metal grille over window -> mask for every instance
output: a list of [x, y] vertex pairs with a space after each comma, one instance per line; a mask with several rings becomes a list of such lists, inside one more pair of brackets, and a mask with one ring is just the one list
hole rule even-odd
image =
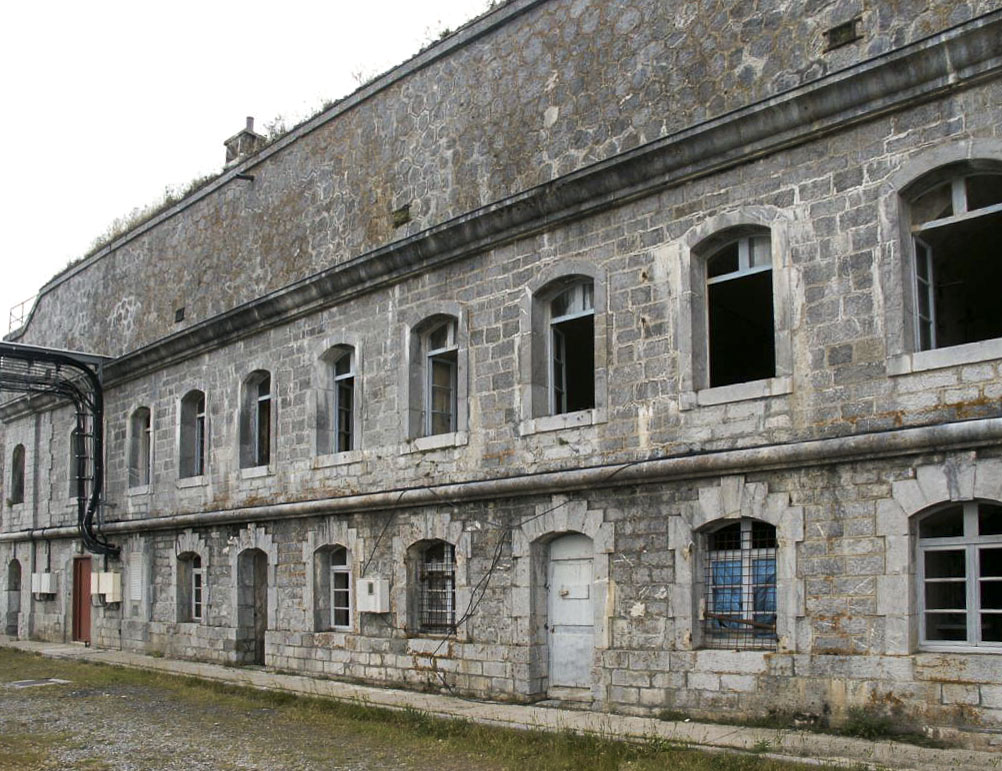
[[1002, 647], [1002, 504], [982, 502], [967, 502], [929, 514], [919, 521], [918, 534], [920, 602], [922, 612], [921, 641], [932, 646]]
[[428, 547], [423, 553], [419, 566], [419, 624], [421, 631], [449, 633], [455, 630], [455, 575], [454, 546], [446, 543], [438, 543]]
[[775, 649], [777, 640], [776, 627], [776, 562], [777, 544], [775, 526], [749, 519], [743, 519], [705, 534], [706, 543], [703, 609], [703, 639], [708, 647], [732, 649]]

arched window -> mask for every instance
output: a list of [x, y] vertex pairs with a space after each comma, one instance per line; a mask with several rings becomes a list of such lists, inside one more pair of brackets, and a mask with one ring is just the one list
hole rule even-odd
[[25, 449], [22, 444], [18, 444], [13, 449], [11, 463], [11, 476], [9, 501], [11, 505], [24, 503], [25, 472]]
[[549, 397], [550, 414], [561, 414], [595, 408], [594, 305], [594, 289], [591, 280], [578, 280], [560, 290], [547, 302]]
[[917, 572], [921, 643], [930, 647], [1002, 647], [1002, 503], [969, 501], [941, 508], [917, 518]]
[[263, 370], [256, 370], [245, 380], [242, 391], [240, 421], [240, 468], [248, 468], [269, 465], [271, 457], [272, 431], [273, 412], [272, 407], [272, 385], [270, 373]]
[[461, 414], [460, 350], [457, 318], [449, 315], [437, 315], [428, 318], [413, 328], [410, 341], [409, 402], [408, 432], [411, 437], [433, 436], [465, 430], [464, 420]]
[[777, 642], [777, 599], [776, 594], [777, 544], [776, 529], [772, 524], [749, 518], [712, 523], [701, 533], [703, 576], [700, 610], [703, 643], [706, 647], [732, 649], [775, 649]]
[[432, 633], [451, 633], [455, 631], [456, 622], [455, 603], [455, 547], [446, 541], [433, 540], [419, 542], [411, 547], [408, 553], [409, 571], [411, 579], [412, 623], [417, 631]]
[[948, 166], [926, 175], [909, 187], [907, 194], [914, 262], [913, 309], [916, 350], [940, 348], [1002, 337], [1002, 313], [998, 311], [997, 290], [1002, 284], [1002, 259], [998, 258], [998, 242], [1002, 234], [1002, 176], [997, 165], [974, 161]]
[[204, 617], [205, 576], [200, 555], [192, 552], [187, 552], [178, 556], [176, 593], [177, 599], [177, 617], [179, 622], [201, 622]]
[[353, 621], [352, 580], [350, 556], [347, 549], [342, 545], [323, 546], [314, 554], [314, 581], [315, 627], [319, 630], [351, 630]]
[[152, 427], [150, 410], [145, 407], [140, 407], [133, 412], [130, 418], [129, 433], [129, 465], [128, 469], [129, 481], [129, 487], [149, 486], [151, 470]]
[[179, 477], [184, 478], [205, 475], [207, 464], [207, 431], [205, 394], [197, 389], [187, 393], [181, 400], [180, 413], [180, 432]]
[[767, 230], [757, 229], [750, 233], [730, 237], [721, 244], [715, 239], [705, 260], [706, 282], [705, 295], [709, 388], [775, 377], [776, 372], [771, 240]]
[[318, 431], [317, 452], [321, 455], [351, 451], [358, 448], [358, 410], [356, 384], [356, 360], [355, 349], [348, 345], [338, 345], [333, 347], [322, 356], [323, 368], [322, 380], [327, 381], [320, 391], [317, 413], [317, 425]]

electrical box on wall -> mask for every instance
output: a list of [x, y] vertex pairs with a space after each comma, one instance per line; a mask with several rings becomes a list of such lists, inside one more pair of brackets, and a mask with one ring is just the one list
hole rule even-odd
[[31, 573], [31, 586], [32, 594], [38, 596], [53, 595], [57, 594], [58, 586], [57, 574], [49, 572]]
[[122, 600], [122, 584], [120, 572], [104, 572], [100, 574], [100, 593], [104, 595], [105, 603], [120, 603]]
[[389, 583], [387, 579], [373, 578], [363, 578], [358, 580], [357, 585], [356, 607], [358, 612], [379, 613], [389, 613]]
[[119, 603], [122, 601], [121, 578], [121, 572], [96, 572], [91, 574], [91, 596], [102, 595], [104, 603]]

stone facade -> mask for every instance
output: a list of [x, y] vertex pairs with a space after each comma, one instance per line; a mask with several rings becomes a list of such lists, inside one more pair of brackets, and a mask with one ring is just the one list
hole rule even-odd
[[[918, 343], [915, 284], [922, 279], [908, 213], [928, 175], [998, 174], [1002, 168], [1002, 5], [998, 2], [666, 3], [649, 0], [515, 0], [484, 16], [222, 174], [217, 180], [48, 283], [15, 341], [106, 354], [106, 533], [123, 548], [120, 559], [93, 560], [93, 570], [121, 573], [122, 600], [93, 607], [91, 642], [106, 646], [512, 700], [577, 699], [606, 710], [742, 717], [779, 709], [839, 721], [855, 706], [995, 743], [1002, 723], [1001, 643], [991, 627], [999, 536], [987, 525], [1002, 497], [1002, 338], [931, 347]], [[70, 408], [15, 399], [3, 408], [4, 490], [12, 485], [12, 451], [24, 447], [23, 502], [4, 497], [0, 545], [10, 624], [22, 637], [71, 639], [76, 502], [69, 498]], [[768, 376], [714, 383], [707, 262], [722, 244], [749, 244], [764, 243], [774, 351]], [[965, 580], [984, 618], [968, 607], [964, 640], [928, 631], [920, 524], [931, 511], [973, 512], [982, 504], [982, 534], [960, 548], [981, 554], [981, 573]], [[758, 627], [730, 648], [713, 642], [714, 532], [744, 522], [771, 533], [769, 595], [755, 594]], [[551, 683], [555, 552], [569, 533], [587, 537], [576, 561], [589, 565], [586, 682]], [[557, 409], [550, 348], [554, 293], [589, 286], [592, 389], [584, 409]], [[439, 323], [448, 325], [452, 380], [448, 430], [430, 430], [429, 339]], [[451, 629], [429, 632], [421, 607], [433, 548], [449, 546]], [[336, 360], [350, 350], [353, 430], [347, 448], [336, 444]], [[386, 589], [385, 609], [360, 611], [365, 578]], [[57, 592], [32, 594], [31, 575], [57, 573]], [[190, 453], [195, 425], [204, 430], [201, 464]], [[341, 558], [352, 590], [339, 596], [335, 584]], [[859, 37], [830, 48], [843, 22]], [[141, 409], [149, 410], [149, 450], [142, 446]], [[350, 595], [345, 617], [331, 608]]]

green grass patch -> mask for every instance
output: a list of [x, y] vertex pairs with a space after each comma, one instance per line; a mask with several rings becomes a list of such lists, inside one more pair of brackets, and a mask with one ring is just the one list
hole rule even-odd
[[[206, 735], [205, 742], [226, 737], [256, 751], [281, 753], [287, 742], [308, 767], [330, 765], [333, 736], [338, 748], [348, 745], [381, 758], [384, 767], [456, 769], [532, 769], [540, 771], [616, 771], [623, 769], [642, 771], [670, 768], [674, 771], [790, 771], [820, 768], [748, 754], [698, 751], [659, 736], [634, 743], [601, 736], [493, 727], [459, 719], [440, 718], [418, 710], [391, 710], [361, 702], [345, 702], [241, 687], [230, 684], [70, 660], [48, 658], [0, 648], [0, 669], [6, 681], [52, 677], [71, 680], [62, 693], [109, 704], [108, 696], [171, 709], [172, 731], [188, 736]], [[0, 771], [7, 768], [46, 767], [50, 751], [73, 750], [75, 736], [25, 735], [23, 728], [8, 734], [9, 726], [0, 726]], [[89, 746], [85, 763], [76, 768], [102, 769], [99, 747]], [[46, 685], [23, 697], [38, 700], [61, 698], [58, 691]]]

